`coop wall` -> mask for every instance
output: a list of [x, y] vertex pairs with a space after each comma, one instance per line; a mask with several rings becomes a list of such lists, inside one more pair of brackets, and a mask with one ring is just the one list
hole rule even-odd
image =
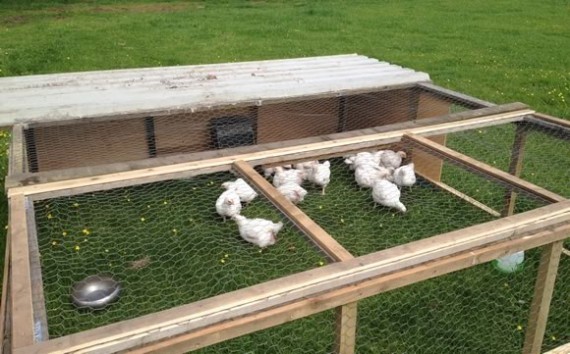
[[[289, 102], [270, 103], [259, 106], [229, 107], [154, 117], [150, 116], [125, 119], [113, 119], [96, 122], [72, 122], [31, 125], [23, 131], [21, 140], [13, 140], [14, 160], [23, 162], [13, 165], [12, 175], [98, 166], [122, 162], [137, 161], [158, 157], [207, 151], [216, 149], [212, 133], [212, 119], [237, 116], [250, 119], [255, 136], [254, 143], [261, 144], [299, 139], [411, 121], [448, 114], [454, 101], [446, 97], [414, 87], [375, 92], [368, 92], [336, 97], [297, 100]], [[427, 157], [419, 154], [414, 157], [418, 170], [431, 178], [438, 179], [441, 173], [441, 165]], [[431, 138], [439, 143], [445, 143], [445, 135]]]

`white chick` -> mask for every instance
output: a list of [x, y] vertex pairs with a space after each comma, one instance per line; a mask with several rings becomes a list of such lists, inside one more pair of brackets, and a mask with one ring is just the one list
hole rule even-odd
[[407, 154], [403, 151], [401, 151], [395, 152], [391, 150], [384, 150], [380, 155], [380, 165], [383, 167], [396, 169], [396, 168], [400, 167], [401, 163], [402, 163], [402, 159], [406, 158]]
[[318, 165], [319, 163], [319, 161], [315, 160], [313, 161], [302, 162], [294, 164], [293, 163], [293, 168], [300, 170], [311, 169], [314, 165]]
[[402, 166], [398, 168], [394, 171], [394, 181], [398, 186], [403, 187], [407, 186], [410, 187], [416, 183], [416, 176], [414, 170], [414, 163], [410, 163], [410, 164]]
[[258, 193], [246, 182], [241, 178], [239, 178], [234, 181], [230, 181], [222, 183], [222, 187], [228, 190], [234, 190], [238, 195], [241, 201], [246, 203], [250, 202], [257, 197]]
[[276, 236], [283, 226], [283, 222], [274, 223], [269, 220], [259, 218], [249, 219], [241, 215], [234, 215], [232, 218], [238, 225], [240, 236], [246, 241], [257, 245], [262, 248], [267, 247], [276, 243]]
[[404, 213], [406, 212], [406, 208], [403, 203], [400, 202], [400, 198], [401, 194], [400, 191], [396, 185], [384, 179], [380, 179], [375, 182], [373, 186], [372, 195], [375, 202], [382, 205], [390, 208], [394, 208]]
[[378, 166], [368, 165], [362, 165], [357, 167], [355, 171], [355, 179], [358, 185], [362, 188], [373, 188], [374, 182], [380, 179], [384, 179], [391, 180], [392, 178], [393, 169], [389, 169]]
[[295, 183], [301, 186], [306, 176], [306, 172], [301, 170], [293, 169], [286, 170], [281, 167], [276, 167], [275, 170], [276, 170], [275, 174], [273, 178], [273, 185], [278, 188], [280, 186], [287, 183]]
[[308, 171], [307, 175], [307, 179], [312, 183], [322, 187], [322, 195], [325, 195], [325, 190], [327, 186], [330, 182], [331, 171], [330, 170], [330, 162], [328, 161], [323, 162], [322, 164], [317, 162], [317, 164], [313, 164], [311, 168]]
[[367, 165], [378, 166], [380, 162], [380, 153], [361, 152], [357, 154], [349, 157], [343, 161], [353, 170], [360, 166]]
[[216, 210], [219, 215], [223, 217], [224, 221], [226, 220], [226, 217], [232, 217], [236, 215], [240, 214], [242, 208], [240, 199], [238, 194], [233, 190], [227, 190], [219, 196], [216, 202]]
[[[275, 174], [276, 172], [277, 167], [269, 167], [263, 169], [265, 178], [268, 178]], [[291, 164], [280, 166], [283, 168], [288, 169], [292, 168], [292, 165]]]
[[290, 182], [282, 185], [277, 188], [278, 191], [290, 201], [294, 204], [296, 204], [303, 201], [307, 193], [307, 191], [299, 185], [295, 183]]

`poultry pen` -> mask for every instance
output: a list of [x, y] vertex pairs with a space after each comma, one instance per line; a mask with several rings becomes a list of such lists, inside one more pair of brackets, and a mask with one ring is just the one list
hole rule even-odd
[[[519, 102], [499, 106], [433, 85], [426, 74], [356, 55], [257, 62], [51, 75], [0, 79], [0, 95], [13, 106], [0, 110], [0, 117], [13, 125], [7, 190], [10, 200], [10, 247], [3, 294], [2, 330], [5, 350], [17, 353], [81, 352], [85, 353], [128, 352], [278, 353], [283, 352], [363, 353], [402, 352], [472, 352], [537, 353], [570, 342], [567, 301], [570, 260], [562, 251], [570, 230], [570, 205], [566, 183], [570, 169], [551, 165], [570, 166], [569, 122], [537, 113]], [[345, 156], [380, 149], [405, 151], [404, 164], [414, 163], [417, 182], [400, 190], [406, 213], [375, 204], [370, 189], [358, 187]], [[241, 239], [235, 221], [221, 219], [214, 207], [223, 182], [242, 177], [259, 196], [241, 207], [241, 215], [284, 223], [275, 244], [262, 249]], [[262, 169], [314, 160], [330, 162], [331, 180], [323, 196], [320, 187], [304, 181], [307, 197], [296, 205], [284, 198], [264, 175]], [[92, 274], [112, 274], [123, 286], [118, 301], [101, 310], [77, 309], [69, 294], [74, 283]], [[524, 251], [523, 266], [516, 272], [503, 272], [487, 263]]]

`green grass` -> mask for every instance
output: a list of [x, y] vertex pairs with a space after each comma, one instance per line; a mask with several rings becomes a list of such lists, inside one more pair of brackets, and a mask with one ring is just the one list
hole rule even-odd
[[[521, 101], [542, 112], [566, 118], [570, 117], [570, 73], [567, 59], [570, 42], [570, 2], [559, 0], [543, 2], [478, 0], [459, 4], [452, 0], [396, 1], [207, 1], [201, 2], [159, 1], [30, 1], [5, 0], [0, 3], [0, 76], [7, 76], [106, 69], [209, 63], [324, 55], [355, 52], [427, 72], [436, 84], [498, 103]], [[450, 284], [443, 280], [419, 285], [396, 292], [366, 300], [362, 333], [359, 337], [359, 352], [428, 352], [420, 341], [444, 343], [435, 349], [453, 348], [461, 352], [486, 352], [473, 342], [462, 347], [445, 340], [464, 338], [469, 330], [474, 337], [489, 324], [475, 313], [469, 325], [448, 321], [456, 312], [443, 313], [437, 327], [448, 332], [436, 333], [412, 321], [402, 336], [396, 337], [376, 332], [378, 326], [394, 325], [395, 334], [403, 328], [398, 326], [401, 316], [411, 321], [432, 320], [433, 313], [422, 301], [426, 293], [438, 294], [436, 286], [445, 288]], [[303, 352], [303, 344], [321, 352], [323, 342], [330, 340], [330, 315], [308, 319], [297, 327], [297, 322], [212, 348], [211, 352], [257, 352], [253, 348], [261, 346], [260, 352], [281, 353], [284, 349], [266, 343], [276, 336], [287, 338], [288, 352]], [[367, 252], [367, 241], [375, 251], [403, 241], [420, 238], [431, 233], [419, 227], [432, 218], [412, 206], [408, 215], [416, 220], [403, 240], [383, 232], [378, 239], [355, 240], [346, 223], [371, 221], [372, 211], [340, 220], [341, 213], [330, 220], [317, 206], [324, 200], [311, 193], [304, 208], [314, 216], [323, 218], [330, 230], [337, 232], [347, 245], [359, 254]], [[568, 196], [567, 146], [534, 134], [528, 139], [531, 150], [541, 152], [527, 159], [523, 177]], [[449, 138], [451, 146], [502, 168], [507, 168], [511, 132], [496, 128], [481, 133]], [[545, 345], [549, 348], [568, 340], [567, 303], [569, 264], [563, 259]], [[451, 283], [449, 294], [441, 292], [441, 302], [454, 300], [446, 297], [460, 290], [463, 281], [481, 279], [491, 290], [486, 298], [481, 294], [477, 298], [493, 303], [501, 280], [485, 265], [454, 276], [457, 280]], [[469, 209], [471, 217], [439, 226], [435, 233], [488, 218], [477, 210], [459, 203], [438, 205], [438, 195], [417, 187], [403, 197], [416, 197], [453, 212]], [[492, 186], [468, 183], [465, 192], [495, 206], [502, 193]], [[71, 248], [75, 243], [58, 239], [60, 249], [53, 249], [51, 244], [41, 246], [53, 251], [54, 257], [43, 262], [69, 258], [79, 266], [83, 264]], [[401, 222], [406, 217], [378, 208], [382, 216], [371, 224], [379, 228]], [[134, 250], [127, 244], [109, 245], [110, 252], [127, 251], [128, 260], [144, 255], [141, 238]], [[514, 331], [507, 337], [510, 344], [521, 340], [513, 321], [523, 318], [524, 311], [508, 317], [510, 326], [502, 322], [496, 326]], [[74, 236], [78, 236], [88, 219], [89, 203], [82, 203], [74, 220], [77, 224]], [[495, 337], [481, 337], [495, 345], [490, 352], [517, 352], [511, 347], [499, 349], [504, 332], [498, 331]], [[446, 168], [444, 176], [447, 183], [478, 180]], [[151, 263], [146, 269], [123, 272], [130, 284], [136, 284], [140, 277], [153, 269]], [[0, 176], [6, 173], [6, 136], [0, 138]], [[349, 204], [371, 207], [370, 198], [356, 191]], [[60, 334], [73, 328], [81, 329], [82, 313], [70, 323], [55, 328]], [[92, 241], [100, 230], [95, 230], [86, 245], [80, 244], [80, 253], [90, 246], [103, 251], [108, 246]], [[6, 199], [2, 193], [0, 204], [0, 226], [7, 221]], [[503, 278], [512, 284], [533, 274], [530, 266], [521, 276]], [[117, 314], [99, 313], [91, 320], [102, 324]], [[218, 287], [220, 291], [250, 284], [244, 276], [242, 282]], [[120, 315], [133, 316], [156, 308], [145, 308], [127, 311]], [[192, 244], [176, 245], [178, 253], [192, 250]], [[171, 305], [183, 300], [174, 294], [163, 303]], [[333, 199], [322, 206], [326, 209], [346, 201]], [[412, 328], [422, 328], [437, 339], [414, 332]], [[299, 268], [315, 266], [311, 255]], [[129, 228], [128, 233], [141, 233], [145, 230], [140, 226]], [[283, 274], [281, 270], [266, 271], [269, 277]], [[221, 249], [207, 256], [219, 260]], [[258, 255], [243, 252], [242, 261]], [[326, 321], [325, 330], [317, 330], [319, 321]], [[55, 301], [62, 301], [67, 298], [63, 290]], [[140, 210], [131, 210], [133, 219], [139, 218]], [[159, 255], [158, 245], [147, 250]], [[177, 222], [167, 214], [167, 224]], [[374, 318], [374, 309], [385, 309]], [[92, 263], [107, 261], [106, 255]], [[113, 234], [108, 232], [104, 239], [111, 239]], [[116, 260], [125, 256], [116, 252]], [[322, 339], [311, 344], [311, 338]], [[180, 226], [192, 229], [189, 223]]]

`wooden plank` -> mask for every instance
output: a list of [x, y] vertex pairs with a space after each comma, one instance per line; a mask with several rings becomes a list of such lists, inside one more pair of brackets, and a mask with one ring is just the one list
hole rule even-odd
[[566, 343], [566, 344], [560, 346], [549, 351], [544, 353], [545, 354], [566, 354], [570, 353], [570, 343]]
[[9, 150], [8, 169], [8, 175], [18, 174], [27, 172], [26, 163], [25, 145], [24, 132], [23, 134], [24, 129], [23, 125], [19, 124], [15, 124], [12, 128], [10, 146]]
[[355, 258], [346, 249], [301, 210], [282, 195], [264, 178], [247, 163], [243, 161], [236, 161], [232, 166], [245, 180], [253, 185], [257, 189], [273, 204], [282, 212], [304, 233], [320, 248], [335, 261], [342, 261]]
[[524, 121], [528, 126], [531, 131], [536, 131], [541, 133], [546, 134], [553, 138], [559, 139], [565, 141], [570, 141], [570, 127], [563, 125], [556, 124], [556, 123], [540, 119], [533, 116], [527, 116]]
[[85, 353], [119, 351], [165, 339], [256, 312], [265, 310], [347, 286], [358, 292], [354, 285], [367, 280], [462, 252], [469, 251], [497, 242], [527, 237], [545, 230], [551, 231], [570, 222], [570, 200], [558, 203], [498, 220], [474, 226], [437, 236], [416, 241], [400, 246], [345, 261], [339, 262], [235, 291], [156, 313], [90, 330], [74, 335], [57, 338], [36, 346], [26, 348], [19, 353], [41, 353], [57, 351], [81, 351]]
[[433, 142], [426, 138], [413, 134], [405, 134], [404, 138], [410, 141], [452, 160], [453, 161], [478, 171], [486, 175], [536, 196], [544, 199], [550, 202], [558, 202], [566, 199], [558, 195], [543, 188], [521, 179], [503, 171], [483, 163], [446, 147]]
[[[266, 197], [273, 204], [280, 210], [321, 249], [335, 261], [343, 261], [355, 258], [345, 248], [301, 210], [282, 195], [265, 179], [247, 163], [243, 161], [236, 161], [233, 167], [244, 179], [250, 183]], [[337, 318], [335, 328], [335, 344], [334, 353], [343, 354], [351, 354], [355, 352], [356, 330], [357, 304], [351, 303], [337, 309]]]
[[566, 256], [570, 256], [570, 250], [569, 250], [565, 248], [563, 248], [562, 251], [562, 253], [566, 255]]
[[440, 96], [446, 97], [458, 102], [466, 105], [471, 108], [475, 108], [490, 107], [497, 105], [496, 104], [473, 97], [468, 95], [447, 89], [436, 85], [432, 83], [419, 83], [418, 86], [423, 89], [427, 91], [435, 93]]
[[435, 180], [423, 175], [420, 173], [416, 172], [416, 174], [425, 180], [439, 188], [456, 196], [462, 199], [480, 209], [496, 217], [500, 217], [502, 215], [497, 211], [471, 197], [461, 192], [442, 182]]
[[[508, 172], [512, 175], [519, 177], [522, 171], [526, 139], [527, 137], [526, 131], [527, 127], [523, 121], [516, 124], [515, 136], [511, 150], [511, 157]], [[505, 193], [504, 207], [503, 208], [502, 214], [507, 216], [514, 214], [516, 205], [517, 192], [513, 190], [507, 190]]]
[[30, 345], [34, 343], [34, 326], [32, 288], [30, 268], [30, 263], [28, 243], [28, 230], [26, 212], [26, 197], [20, 194], [11, 196], [9, 202], [10, 207], [9, 224], [11, 236], [11, 260], [12, 264], [11, 271], [11, 279], [12, 319], [12, 343], [13, 349]]
[[[260, 151], [272, 150], [285, 147], [318, 143], [325, 141], [333, 141], [373, 134], [383, 133], [393, 131], [402, 131], [419, 128], [477, 118], [484, 116], [523, 109], [527, 106], [520, 104], [502, 105], [499, 109], [487, 110], [479, 110], [448, 115], [380, 126], [371, 128], [307, 138], [235, 148], [231, 149], [214, 150], [187, 154], [134, 161], [126, 163], [117, 163], [101, 166], [94, 166], [47, 172], [30, 173], [8, 176], [5, 184], [7, 188], [23, 185], [46, 183], [60, 180], [94, 176], [139, 169], [153, 168], [166, 165], [178, 164], [187, 162], [204, 160], [235, 155], [242, 155]], [[162, 135], [160, 124], [156, 127], [158, 131], [157, 135]], [[158, 137], [158, 147], [163, 146], [163, 141]], [[209, 115], [211, 111], [199, 113]], [[172, 146], [166, 145], [167, 150]]]
[[10, 271], [11, 259], [10, 261], [11, 249], [11, 239], [10, 234], [8, 231], [6, 235], [5, 250], [5, 254], [3, 275], [2, 282], [2, 293], [0, 307], [0, 351], [4, 353], [5, 336], [10, 333], [6, 332], [7, 311], [9, 287]]
[[[437, 134], [488, 125], [521, 120], [528, 110], [517, 110], [512, 112], [498, 114], [469, 120], [424, 127], [352, 137], [338, 140], [326, 141], [283, 147], [244, 154], [158, 167], [132, 171], [121, 172], [95, 177], [80, 178], [73, 180], [11, 188], [7, 194], [17, 194], [34, 195], [34, 200], [59, 196], [76, 194], [164, 180], [185, 177], [203, 169], [208, 172], [228, 170], [234, 161], [242, 160], [255, 164], [271, 163], [295, 159], [318, 157], [324, 154], [341, 153], [361, 148], [370, 148], [399, 141], [405, 132], [420, 134]], [[493, 107], [497, 110], [510, 109], [521, 105], [516, 104], [505, 107]]]
[[552, 297], [562, 249], [564, 241], [562, 240], [544, 246], [542, 252], [533, 296], [525, 338], [523, 350], [523, 354], [539, 354], [541, 351]]
[[559, 118], [542, 113], [538, 112], [537, 112], [533, 114], [533, 117], [537, 118], [540, 120], [560, 126], [567, 128], [570, 128], [570, 120], [564, 119]]
[[129, 351], [132, 354], [155, 353], [163, 353], [167, 349], [169, 353], [182, 353], [188, 351], [195, 350], [243, 335], [291, 321], [333, 308], [343, 303], [348, 303], [381, 293], [487, 262], [505, 255], [533, 248], [565, 238], [570, 230], [567, 225], [556, 229], [513, 240], [507, 240], [475, 250], [465, 252], [376, 278], [367, 280], [354, 286], [341, 288], [330, 292], [305, 299], [273, 309], [248, 315], [230, 322], [226, 322], [211, 326], [197, 331], [172, 338]]
[[35, 212], [33, 205], [30, 199], [26, 199], [26, 216], [28, 231], [29, 257], [30, 261], [30, 273], [32, 285], [33, 317], [34, 315], [34, 338], [36, 342], [44, 341], [49, 339], [47, 316], [43, 287], [43, 282], [42, 277], [40, 256], [37, 234]]

